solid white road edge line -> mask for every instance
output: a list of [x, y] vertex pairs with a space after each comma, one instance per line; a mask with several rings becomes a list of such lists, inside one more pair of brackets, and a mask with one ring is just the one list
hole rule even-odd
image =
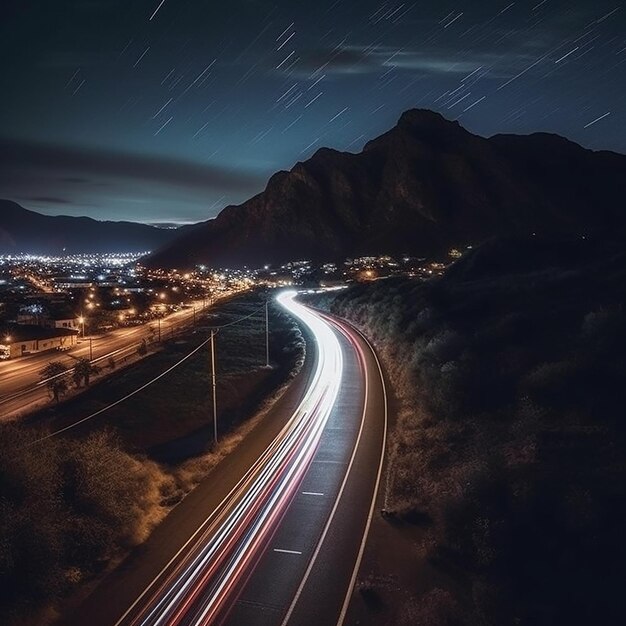
[[358, 555], [339, 619], [336, 626], [342, 626], [345, 620], [360, 567], [376, 504], [385, 456], [386, 443], [388, 419], [388, 404], [385, 381], [381, 365], [378, 357], [372, 345], [362, 332], [351, 326], [362, 338], [370, 350], [375, 360], [379, 373], [382, 386], [384, 403], [384, 426], [382, 447], [378, 472], [370, 509]]
[[333, 520], [349, 477], [351, 470], [359, 445], [364, 426], [369, 390], [369, 383], [366, 375], [365, 378], [365, 383], [364, 406], [359, 430], [356, 442], [345, 474], [333, 507], [318, 543], [292, 602], [280, 626], [287, 626], [292, 614], [306, 584], [313, 568]]

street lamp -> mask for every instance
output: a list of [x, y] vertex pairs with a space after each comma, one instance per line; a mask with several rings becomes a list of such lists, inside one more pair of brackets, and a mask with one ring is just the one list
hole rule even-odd
[[84, 316], [81, 315], [78, 319], [78, 321], [81, 326], [81, 337], [84, 338], [85, 323], [85, 319]]

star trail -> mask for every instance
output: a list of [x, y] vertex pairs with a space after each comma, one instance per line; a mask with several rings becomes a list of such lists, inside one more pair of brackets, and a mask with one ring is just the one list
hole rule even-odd
[[396, 2], [337, 0], [267, 2], [263, 0], [118, 0], [7, 1], [0, 10], [0, 45], [3, 61], [0, 76], [0, 195], [42, 212], [93, 216], [98, 218], [180, 223], [209, 219], [226, 205], [238, 203], [262, 190], [270, 175], [308, 157], [322, 146], [358, 152], [368, 140], [393, 126], [402, 111], [412, 107], [431, 108], [478, 134], [556, 132], [587, 147], [626, 152], [626, 7], [618, 1], [448, 1]]

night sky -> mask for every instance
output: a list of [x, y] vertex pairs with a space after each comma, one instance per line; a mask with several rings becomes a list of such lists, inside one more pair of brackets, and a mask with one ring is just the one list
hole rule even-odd
[[626, 6], [615, 0], [452, 1], [382, 2], [378, 0], [228, 0], [2, 0], [0, 11], [0, 195], [42, 212], [163, 223], [184, 223], [213, 217], [224, 206], [241, 202], [262, 189], [270, 175], [312, 155], [321, 145], [358, 152], [366, 141], [393, 126], [402, 111], [414, 107], [434, 109], [479, 134], [557, 132], [590, 148], [626, 152]]

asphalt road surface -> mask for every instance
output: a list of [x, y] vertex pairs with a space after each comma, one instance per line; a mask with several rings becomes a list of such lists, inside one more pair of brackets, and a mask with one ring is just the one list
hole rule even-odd
[[114, 626], [158, 626], [219, 624], [240, 625], [329, 625], [342, 624], [353, 590], [380, 479], [386, 429], [386, 402], [383, 378], [376, 357], [364, 338], [342, 322], [323, 316], [297, 303], [291, 295], [283, 295], [280, 302], [301, 321], [307, 336], [307, 358], [302, 372], [257, 428], [161, 524], [146, 543], [105, 579], [66, 621], [67, 625]]

